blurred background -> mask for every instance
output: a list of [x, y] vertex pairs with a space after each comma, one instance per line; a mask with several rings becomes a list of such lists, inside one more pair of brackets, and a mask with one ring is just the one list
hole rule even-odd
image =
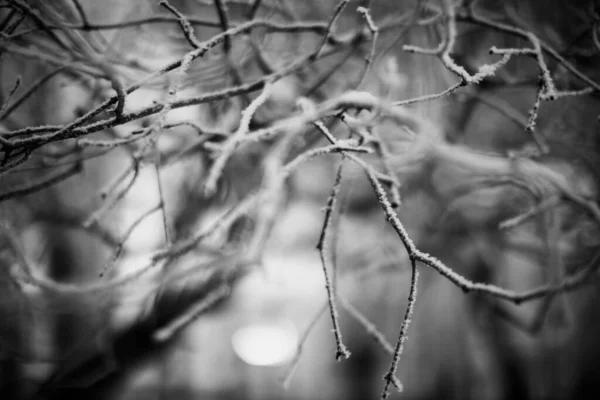
[[[317, 243], [340, 156], [316, 158], [292, 174], [271, 208], [277, 212], [259, 264], [244, 265], [243, 252], [254, 250], [257, 215], [240, 218], [221, 242], [202, 244], [171, 262], [137, 276], [166, 241], [182, 240], [224, 218], [227, 211], [261, 186], [264, 175], [260, 167], [272, 142], [258, 143], [235, 154], [225, 168], [217, 192], [209, 197], [202, 191], [212, 160], [197, 139], [197, 125], [212, 138], [235, 131], [251, 96], [241, 100], [229, 98], [169, 111], [165, 123], [189, 122], [156, 137], [156, 155], [138, 165], [138, 141], [111, 150], [93, 149], [83, 159], [71, 140], [50, 143], [36, 151], [30, 161], [0, 174], [0, 194], [73, 164], [78, 172], [44, 190], [0, 201], [0, 398], [195, 399], [379, 399], [406, 308], [411, 274], [409, 260], [361, 169], [346, 162], [335, 219], [336, 233], [333, 244], [340, 329], [352, 357], [338, 362]], [[415, 244], [469, 279], [522, 291], [589, 270], [589, 279], [578, 289], [516, 305], [486, 296], [465, 293], [436, 272], [422, 265], [418, 300], [397, 374], [405, 389], [389, 397], [409, 399], [592, 399], [600, 397], [600, 331], [596, 266], [600, 239], [597, 220], [559, 197], [547, 198], [546, 208], [513, 229], [498, 229], [500, 223], [533, 207], [530, 198], [510, 185], [468, 187], [481, 176], [449, 161], [420, 159], [417, 153], [406, 154], [397, 125], [382, 123], [376, 129], [390, 151], [390, 161], [401, 182], [400, 217]], [[160, 20], [174, 16], [154, 0], [0, 1], [3, 38], [0, 46], [1, 104], [8, 104], [17, 75], [24, 88], [43, 78], [31, 96], [0, 120], [0, 134], [33, 126], [62, 125], [78, 118], [114, 94], [114, 82], [83, 72], [87, 68], [110, 68], [126, 88], [190, 50], [177, 22]], [[299, 96], [320, 102], [355, 88], [392, 102], [440, 92], [458, 81], [435, 56], [402, 51], [406, 44], [435, 48], [444, 37], [440, 1], [352, 1], [346, 6], [333, 30], [343, 48], [276, 82], [270, 100], [255, 114], [250, 127], [257, 130], [293, 113]], [[533, 57], [516, 57], [490, 78], [435, 100], [406, 106], [415, 115], [438, 128], [443, 141], [482, 154], [521, 158], [536, 143], [525, 129], [538, 92], [539, 68]], [[533, 32], [591, 80], [600, 80], [600, 8], [596, 1], [481, 1], [471, 4], [479, 16]], [[588, 96], [569, 96], [540, 104], [536, 127], [549, 149], [533, 160], [559, 175], [594, 205], [598, 201], [600, 110], [597, 91]], [[192, 65], [177, 95], [181, 98], [197, 96], [250, 82], [284, 66], [321, 43], [323, 36], [307, 30], [291, 33], [258, 29], [232, 39], [228, 62], [221, 45]], [[331, 20], [336, 1], [226, 0], [231, 27], [255, 18], [285, 24]], [[489, 54], [489, 48], [530, 47], [532, 43], [471, 21], [458, 12], [454, 60], [470, 72], [499, 58]], [[212, 0], [173, 0], [169, 3], [192, 21], [200, 42], [221, 33], [219, 11]], [[172, 76], [166, 74], [126, 96], [125, 113], [164, 101]], [[153, 123], [151, 115], [91, 135], [92, 140], [120, 140]], [[565, 66], [548, 56], [548, 66], [560, 90], [578, 90], [586, 87]], [[370, 34], [356, 7], [370, 5], [371, 18], [380, 29], [368, 73], [361, 79], [372, 42], [355, 39]], [[17, 246], [37, 274], [61, 285], [41, 285], [15, 278]], [[296, 144], [295, 154], [325, 141], [313, 131]], [[375, 326], [388, 345], [377, 343], [365, 326]], [[339, 139], [349, 131], [340, 123], [330, 127]], [[126, 188], [111, 207], [105, 206], [118, 187]], [[35, 15], [50, 25], [62, 29], [41, 29]], [[116, 24], [158, 17], [153, 23]], [[81, 28], [81, 8], [91, 26]], [[165, 219], [171, 226], [165, 239]]]

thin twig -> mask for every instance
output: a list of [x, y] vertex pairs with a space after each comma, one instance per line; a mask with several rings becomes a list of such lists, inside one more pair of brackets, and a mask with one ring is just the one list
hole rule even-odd
[[332, 268], [329, 258], [329, 244], [327, 240], [337, 196], [340, 188], [342, 175], [342, 168], [340, 164], [337, 172], [335, 181], [325, 209], [325, 215], [323, 225], [317, 247], [321, 259], [325, 282], [325, 286], [327, 293], [328, 303], [333, 326], [333, 330], [336, 343], [336, 352], [335, 357], [337, 361], [349, 358], [350, 354], [343, 341], [338, 319], [338, 312], [335, 303], [335, 290], [330, 280], [329, 272]]
[[165, 192], [163, 187], [163, 183], [160, 174], [160, 155], [159, 158], [154, 164], [155, 173], [157, 184], [157, 188], [160, 200], [160, 207], [162, 219], [164, 234], [165, 244], [168, 246], [171, 242], [170, 224], [168, 218], [167, 209], [165, 199]]
[[91, 213], [87, 219], [83, 222], [83, 226], [87, 228], [95, 224], [109, 211], [127, 195], [137, 180], [140, 167], [138, 159], [134, 159], [133, 164], [126, 172], [125, 177], [130, 175], [133, 172], [132, 177], [123, 189], [116, 191], [117, 187], [112, 191], [107, 194], [106, 198], [101, 205], [101, 206]]
[[287, 370], [282, 379], [282, 386], [287, 390], [290, 384], [294, 373], [300, 360], [303, 348], [310, 334], [313, 330], [319, 320], [323, 315], [327, 309], [328, 302], [324, 302], [322, 306], [318, 310], [308, 324], [298, 342], [296, 353]]
[[378, 181], [375, 174], [370, 166], [358, 159], [356, 162], [364, 169], [376, 193], [378, 199], [390, 223], [400, 238], [411, 260], [418, 261], [432, 268], [467, 293], [471, 292], [484, 294], [513, 302], [519, 304], [545, 296], [549, 293], [558, 293], [573, 290], [585, 283], [585, 278], [580, 275], [575, 275], [567, 277], [562, 281], [555, 285], [547, 284], [522, 292], [517, 292], [507, 289], [502, 288], [492, 284], [474, 282], [459, 274], [434, 257], [417, 249], [412, 241], [394, 209], [388, 199], [384, 189]]
[[102, 270], [99, 274], [100, 277], [103, 277], [116, 262], [121, 255], [125, 247], [127, 241], [137, 227], [151, 215], [162, 208], [158, 205], [145, 212], [141, 215], [132, 223], [130, 225], [127, 230], [122, 236], [116, 244], [114, 245], [112, 254], [109, 259], [104, 266]]
[[45, 83], [60, 72], [64, 71], [65, 67], [60, 66], [54, 69], [39, 79], [35, 82], [20, 95], [19, 98], [15, 99], [9, 107], [8, 102], [8, 98], [0, 113], [0, 120], [2, 120], [9, 116], [16, 109]]
[[53, 186], [62, 182], [81, 171], [81, 166], [77, 163], [65, 170], [35, 182], [22, 185], [13, 189], [0, 193], [0, 202], [6, 201], [6, 200], [23, 196], [35, 193]]
[[17, 77], [13, 86], [10, 90], [6, 98], [0, 108], [0, 120], [4, 119], [5, 115], [6, 115], [6, 111], [8, 108], [9, 103], [14, 94], [16, 93], [20, 86], [21, 82], [21, 78]]
[[332, 28], [338, 18], [350, 0], [341, 0], [337, 5], [332, 16], [329, 20], [326, 30], [325, 34], [320, 44], [317, 49], [318, 49], [315, 54], [315, 59], [318, 59], [321, 55], [323, 51], [325, 46], [328, 42], [330, 37], [333, 33]]
[[249, 20], [253, 20], [261, 6], [262, 2], [262, 0], [254, 0], [252, 4], [252, 6], [248, 13], [247, 18]]
[[379, 29], [375, 24], [371, 16], [369, 8], [362, 7], [358, 7], [357, 12], [363, 17], [372, 36], [371, 43], [370, 51], [365, 59], [365, 66], [358, 84], [356, 86], [357, 90], [362, 85], [374, 60], [375, 52], [377, 41], [379, 34]]
[[347, 299], [340, 295], [339, 299], [342, 306], [365, 330], [365, 331], [379, 346], [384, 352], [391, 356], [395, 355], [394, 348], [385, 337], [383, 333], [362, 313], [351, 304]]
[[89, 30], [89, 25], [90, 27], [89, 21], [79, 1], [80, 0], [71, 0], [75, 7], [78, 13], [82, 23], [83, 29], [84, 30]]
[[544, 97], [544, 88], [545, 88], [543, 80], [540, 77], [540, 80], [535, 100], [533, 105], [529, 112], [527, 124], [525, 128], [526, 132], [530, 133], [541, 153], [545, 154], [549, 152], [549, 148], [544, 138], [538, 132], [535, 128], [537, 123], [538, 115], [539, 108]]
[[543, 200], [526, 211], [525, 212], [504, 221], [499, 224], [499, 229], [504, 230], [512, 229], [517, 227], [528, 221], [535, 216], [541, 213], [546, 211], [551, 208], [557, 206], [560, 199], [558, 196], [552, 196]]
[[386, 381], [382, 395], [383, 399], [387, 398], [389, 394], [388, 390], [391, 383], [399, 392], [403, 390], [402, 384], [396, 376], [397, 369], [407, 336], [408, 328], [410, 324], [416, 300], [419, 272], [416, 265], [416, 260], [411, 259], [412, 269], [412, 273], [407, 307], [400, 331], [398, 340], [396, 344], [392, 361], [389, 371], [385, 374], [383, 378]]
[[219, 155], [212, 165], [207, 177], [205, 184], [205, 193], [209, 195], [215, 193], [218, 180], [222, 173], [223, 169], [237, 147], [238, 143], [242, 140], [249, 130], [249, 126], [252, 118], [260, 106], [266, 102], [270, 96], [272, 85], [268, 82], [265, 86], [261, 94], [254, 100], [250, 104], [242, 113], [238, 129], [231, 135], [223, 145]]
[[186, 311], [175, 319], [169, 322], [167, 325], [160, 328], [154, 332], [152, 337], [155, 342], [165, 342], [169, 340], [184, 328], [194, 322], [198, 317], [211, 308], [220, 301], [227, 297], [231, 294], [231, 287], [226, 284], [220, 286], [216, 289], [210, 292], [198, 302], [189, 307]]
[[[457, 20], [473, 23], [493, 29], [497, 31], [510, 34], [528, 40], [530, 39], [531, 32], [528, 32], [516, 27], [494, 21], [475, 13], [471, 4], [467, 9], [466, 12], [460, 13], [456, 17]], [[600, 84], [582, 72], [550, 46], [546, 43], [538, 39], [541, 49], [566, 68], [570, 72], [582, 81], [595, 89], [598, 93], [600, 90]]]
[[[230, 28], [229, 14], [227, 6], [224, 0], [214, 0], [214, 4], [218, 15], [221, 28], [223, 32], [227, 32]], [[228, 55], [231, 49], [231, 40], [229, 36], [226, 36], [224, 42], [225, 55]]]
[[202, 45], [197, 39], [195, 35], [194, 29], [191, 24], [187, 18], [166, 0], [162, 0], [159, 4], [164, 7], [168, 10], [175, 15], [181, 27], [185, 37], [189, 44], [195, 49], [199, 49]]

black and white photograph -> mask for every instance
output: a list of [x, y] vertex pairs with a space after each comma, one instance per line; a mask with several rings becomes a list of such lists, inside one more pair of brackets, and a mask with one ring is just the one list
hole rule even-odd
[[588, 400], [600, 399], [600, 0], [0, 0], [0, 400]]

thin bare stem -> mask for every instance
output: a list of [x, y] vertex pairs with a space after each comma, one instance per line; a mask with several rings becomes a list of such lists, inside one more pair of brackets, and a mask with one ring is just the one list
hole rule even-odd
[[324, 221], [317, 247], [320, 255], [325, 281], [325, 286], [327, 293], [328, 303], [333, 326], [333, 330], [336, 343], [336, 352], [335, 357], [337, 361], [349, 358], [350, 353], [343, 342], [342, 334], [339, 325], [337, 308], [335, 304], [335, 289], [332, 284], [329, 274], [329, 270], [333, 270], [330, 264], [329, 256], [328, 235], [334, 208], [341, 183], [342, 173], [341, 165], [337, 172], [336, 178], [326, 205]]
[[338, 18], [350, 0], [341, 0], [337, 5], [332, 16], [329, 21], [326, 30], [325, 34], [317, 50], [315, 55], [315, 59], [318, 59], [321, 55], [329, 39], [333, 33], [332, 28]]
[[305, 329], [301, 337], [298, 342], [296, 353], [287, 370], [282, 380], [282, 384], [284, 389], [288, 389], [295, 371], [300, 360], [303, 349], [306, 342], [310, 334], [313, 330], [319, 320], [324, 314], [328, 307], [328, 303], [324, 302], [322, 306], [318, 310]]
[[385, 337], [383, 333], [362, 313], [357, 309], [344, 297], [340, 296], [339, 298], [341, 306], [348, 312], [350, 316], [356, 320], [361, 325], [365, 331], [379, 346], [384, 352], [391, 356], [395, 354], [394, 348]]
[[[218, 15], [221, 28], [223, 32], [227, 32], [230, 28], [229, 14], [227, 6], [224, 0], [215, 0], [214, 3]], [[231, 40], [229, 36], [225, 36], [224, 44], [225, 54], [228, 55], [231, 49]]]
[[262, 2], [262, 0], [254, 0], [252, 4], [252, 6], [248, 13], [247, 18], [249, 20], [253, 20], [261, 6]]
[[190, 307], [183, 313], [175, 319], [169, 322], [167, 325], [160, 328], [154, 332], [152, 337], [155, 342], [165, 342], [169, 340], [184, 328], [192, 323], [205, 312], [207, 311], [220, 301], [229, 296], [231, 292], [231, 287], [225, 283], [209, 293], [198, 302]]
[[375, 24], [371, 16], [369, 8], [362, 7], [358, 7], [357, 12], [363, 17], [372, 36], [370, 50], [368, 54], [365, 59], [365, 67], [360, 78], [359, 82], [356, 87], [358, 89], [363, 83], [374, 60], [375, 55], [375, 51], [379, 34], [379, 29]]
[[145, 212], [141, 215], [132, 223], [130, 225], [127, 230], [122, 236], [116, 245], [115, 245], [111, 256], [99, 274], [100, 277], [103, 277], [114, 265], [121, 255], [125, 247], [125, 244], [137, 227], [151, 215], [161, 209], [160, 205], [158, 205]]
[[88, 27], [90, 26], [89, 21], [79, 1], [80, 0], [71, 0], [75, 7], [78, 13], [82, 23], [84, 31], [89, 29]]
[[383, 377], [385, 384], [382, 396], [383, 399], [387, 398], [389, 394], [389, 386], [392, 385], [399, 391], [403, 390], [402, 384], [396, 376], [397, 370], [407, 336], [407, 333], [412, 317], [416, 300], [419, 272], [416, 265], [416, 260], [411, 259], [412, 269], [412, 273], [407, 307], [400, 331], [398, 340], [396, 344], [392, 361], [389, 371]]
[[17, 77], [13, 86], [10, 90], [0, 109], [0, 120], [4, 119], [10, 100], [19, 88], [21, 83], [21, 81], [20, 77]]
[[33, 94], [45, 83], [53, 77], [66, 69], [61, 66], [54, 69], [39, 79], [35, 82], [28, 88], [16, 99], [9, 105], [7, 100], [4, 105], [2, 110], [0, 112], [0, 121], [6, 118], [26, 100]]
[[211, 167], [205, 183], [205, 194], [213, 194], [216, 190], [218, 180], [222, 173], [223, 169], [237, 147], [238, 143], [242, 140], [249, 130], [249, 125], [253, 116], [261, 105], [263, 105], [270, 97], [272, 85], [267, 82], [261, 94], [254, 100], [250, 104], [242, 113], [241, 119], [237, 131], [233, 133], [223, 145], [220, 154]]
[[163, 183], [160, 174], [160, 159], [155, 162], [154, 166], [156, 179], [157, 183], [157, 188], [160, 200], [160, 205], [163, 227], [164, 233], [165, 243], [167, 246], [171, 243], [170, 222], [169, 224], [165, 198], [165, 192], [163, 187]]
[[202, 45], [197, 39], [194, 32], [194, 29], [188, 19], [180, 12], [166, 0], [162, 0], [159, 4], [164, 7], [168, 10], [175, 15], [181, 27], [185, 37], [189, 44], [195, 49], [200, 48]]
[[0, 193], [0, 202], [19, 197], [35, 193], [51, 187], [60, 183], [80, 172], [81, 167], [77, 162], [69, 168], [50, 176], [31, 183], [25, 184], [19, 187], [14, 188], [5, 192]]
[[18, 281], [55, 293], [63, 294], [88, 293], [88, 294], [109, 291], [126, 285], [137, 280], [158, 266], [162, 266], [163, 263], [153, 261], [145, 266], [133, 272], [114, 279], [86, 284], [79, 284], [60, 282], [48, 277], [41, 276], [37, 270], [31, 266], [29, 261], [25, 256], [25, 252], [16, 234], [6, 223], [0, 224], [0, 228], [5, 232], [5, 237], [16, 255], [18, 264], [21, 267], [19, 271], [15, 272], [15, 277]]
[[[473, 23], [493, 29], [497, 31], [510, 34], [530, 41], [531, 32], [526, 31], [516, 27], [494, 21], [480, 15], [476, 14], [470, 5], [465, 13], [460, 13], [456, 18], [460, 21], [464, 21]], [[595, 91], [600, 91], [600, 84], [579, 70], [562, 56], [554, 49], [546, 43], [538, 39], [539, 43], [541, 49], [566, 68], [570, 72], [582, 81], [594, 88]]]
[[126, 176], [129, 176], [133, 171], [132, 177], [123, 189], [116, 191], [117, 187], [112, 191], [108, 195], [100, 207], [90, 214], [90, 216], [83, 222], [83, 226], [87, 228], [95, 224], [109, 211], [127, 195], [137, 179], [139, 172], [139, 160], [135, 159], [131, 170], [126, 171]]

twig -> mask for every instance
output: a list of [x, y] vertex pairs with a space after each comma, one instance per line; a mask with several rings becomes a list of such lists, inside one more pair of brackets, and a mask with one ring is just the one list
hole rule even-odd
[[79, 1], [80, 0], [71, 0], [75, 7], [78, 13], [82, 23], [83, 29], [84, 30], [90, 30], [89, 25], [90, 27], [89, 21]]
[[114, 246], [113, 251], [111, 256], [104, 266], [102, 270], [99, 274], [100, 277], [103, 277], [116, 262], [121, 255], [124, 249], [126, 241], [127, 241], [135, 229], [147, 218], [155, 212], [161, 209], [160, 205], [158, 205], [145, 212], [141, 215], [129, 226], [127, 230], [118, 241]]
[[512, 229], [528, 221], [535, 216], [541, 213], [546, 211], [551, 208], [557, 206], [560, 198], [556, 196], [552, 196], [547, 198], [529, 209], [525, 212], [502, 222], [499, 225], [499, 229], [503, 230]]
[[17, 20], [21, 20], [19, 23], [21, 22], [24, 17], [24, 15], [20, 13], [17, 9], [13, 7], [4, 18], [0, 23], [0, 32], [7, 34], [12, 33], [16, 27], [15, 25], [14, 29], [10, 24], [13, 19], [13, 17], [17, 16]]
[[443, 0], [442, 2], [446, 16], [446, 25], [447, 33], [445, 45], [440, 57], [445, 67], [459, 77], [464, 84], [470, 83], [472, 79], [468, 72], [462, 67], [457, 65], [450, 55], [450, 54], [454, 47], [456, 41], [457, 33], [456, 24], [455, 5], [453, 4], [453, 0]]
[[[227, 6], [224, 0], [214, 0], [214, 4], [218, 15], [221, 28], [223, 32], [227, 32], [230, 28], [229, 15]], [[229, 36], [226, 36], [224, 42], [224, 47], [227, 58], [231, 49], [231, 40]]]
[[165, 199], [165, 195], [162, 181], [160, 175], [160, 157], [154, 164], [155, 173], [157, 184], [157, 188], [160, 200], [159, 206], [161, 211], [164, 234], [165, 244], [168, 245], [171, 243], [171, 239], [170, 226], [168, 219], [166, 204]]
[[0, 121], [5, 119], [7, 117], [35, 92], [45, 83], [60, 72], [64, 71], [65, 67], [61, 66], [51, 71], [47, 74], [40, 78], [35, 82], [31, 86], [25, 90], [26, 91], [11, 103], [13, 104], [8, 105], [8, 98], [5, 103], [2, 110], [0, 112]]
[[415, 259], [411, 258], [412, 270], [410, 288], [407, 307], [396, 345], [391, 365], [389, 371], [384, 376], [385, 385], [382, 394], [383, 399], [387, 398], [389, 394], [388, 390], [391, 383], [399, 392], [403, 390], [402, 384], [396, 376], [397, 369], [407, 336], [408, 328], [410, 324], [416, 300], [419, 272], [417, 268]]
[[544, 90], [542, 96], [542, 100], [556, 100], [556, 88], [550, 72], [545, 60], [542, 50], [540, 41], [534, 33], [528, 32], [528, 38], [533, 45], [533, 50], [539, 66], [541, 73], [542, 86]]
[[385, 337], [383, 333], [362, 313], [357, 309], [344, 297], [340, 295], [339, 299], [342, 306], [365, 330], [368, 335], [378, 344], [381, 349], [389, 355], [392, 356], [394, 355], [394, 348]]
[[544, 83], [541, 77], [540, 78], [539, 86], [538, 88], [535, 101], [532, 107], [529, 112], [527, 124], [525, 130], [532, 135], [533, 138], [541, 153], [545, 154], [549, 152], [549, 147], [545, 140], [536, 130], [536, 125], [538, 117], [538, 113], [541, 102], [544, 97]]
[[0, 193], [0, 203], [9, 199], [27, 195], [46, 189], [66, 180], [67, 179], [76, 174], [81, 170], [81, 166], [77, 163], [71, 167], [53, 175], [32, 183], [25, 184], [19, 187]]
[[[102, 23], [74, 24], [65, 23], [59, 25], [47, 24], [47, 29], [54, 30], [75, 30], [98, 31], [121, 29], [146, 25], [151, 24], [180, 23], [177, 18], [158, 16], [151, 16], [151, 17], [136, 19], [127, 21]], [[209, 27], [219, 27], [220, 25], [214, 21], [195, 18], [188, 18], [191, 24]], [[10, 36], [6, 39], [14, 40], [22, 38], [41, 29], [39, 28], [31, 28], [33, 29], [24, 30]]]
[[401, 203], [400, 188], [400, 183], [396, 176], [396, 173], [393, 169], [391, 165], [391, 154], [386, 143], [384, 141], [382, 137], [378, 133], [376, 129], [373, 134], [377, 139], [376, 151], [382, 164], [383, 168], [383, 172], [392, 179], [390, 190], [392, 202], [392, 206], [396, 208], [400, 207]]
[[283, 165], [291, 150], [295, 140], [295, 136], [289, 135], [280, 138], [265, 157], [263, 163], [263, 176], [259, 191], [259, 205], [256, 215], [254, 227], [252, 234], [248, 241], [247, 257], [254, 260], [262, 260], [266, 245], [275, 224], [284, 204], [284, 184], [288, 174], [282, 173]]
[[372, 36], [370, 49], [369, 53], [365, 59], [365, 66], [358, 84], [356, 86], [357, 90], [363, 84], [364, 80], [367, 75], [369, 69], [373, 62], [379, 33], [379, 29], [375, 24], [370, 14], [370, 8], [358, 7], [357, 12], [363, 17]]
[[557, 285], [544, 285], [522, 292], [517, 292], [499, 287], [493, 284], [479, 283], [474, 282], [457, 273], [442, 262], [434, 257], [417, 249], [405, 229], [388, 199], [384, 189], [378, 181], [375, 174], [370, 166], [363, 162], [358, 162], [364, 169], [376, 193], [378, 199], [390, 223], [400, 238], [411, 260], [417, 261], [432, 268], [450, 281], [466, 293], [472, 292], [484, 294], [513, 302], [519, 304], [538, 298], [543, 297], [549, 293], [558, 293], [575, 289], [585, 283], [585, 278], [579, 275], [567, 277]]
[[327, 293], [328, 303], [333, 326], [333, 330], [336, 343], [336, 352], [335, 357], [337, 361], [349, 358], [350, 353], [343, 342], [342, 335], [339, 325], [337, 308], [335, 304], [335, 290], [332, 284], [329, 276], [329, 272], [332, 268], [328, 259], [329, 248], [327, 240], [332, 216], [341, 182], [342, 170], [341, 165], [337, 172], [335, 181], [325, 209], [325, 215], [323, 225], [317, 246], [321, 260], [325, 281], [325, 286]]
[[[190, 237], [185, 238], [158, 252], [153, 259], [158, 260], [169, 257], [169, 258], [176, 257], [190, 250], [195, 247], [203, 240], [222, 231], [227, 228], [242, 216], [250, 212], [263, 193], [255, 192], [248, 195], [236, 205], [204, 230]], [[280, 180], [285, 179], [301, 165], [315, 157], [328, 154], [340, 152], [341, 153], [355, 151], [368, 153], [372, 149], [345, 145], [342, 144], [329, 146], [313, 149], [301, 154], [284, 166], [281, 170], [277, 179]], [[380, 178], [386, 178], [379, 174], [375, 174]], [[351, 153], [346, 156], [352, 157]]]
[[318, 59], [321, 55], [327, 42], [328, 44], [329, 39], [333, 32], [332, 31], [333, 26], [340, 15], [350, 0], [341, 0], [337, 5], [331, 18], [330, 18], [323, 38], [315, 53], [314, 59]]
[[327, 309], [327, 302], [324, 302], [322, 306], [318, 310], [305, 329], [301, 337], [298, 342], [296, 353], [287, 370], [282, 380], [282, 386], [287, 390], [291, 382], [291, 380], [299, 362], [305, 344], [310, 334], [313, 330], [319, 320]]
[[136, 182], [140, 167], [138, 158], [134, 158], [132, 167], [125, 172], [124, 177], [128, 176], [133, 172], [132, 178], [130, 180], [123, 189], [116, 191], [117, 187], [107, 194], [106, 198], [103, 202], [101, 206], [91, 213], [87, 219], [83, 222], [83, 226], [87, 228], [96, 223], [110, 210], [119, 202], [124, 198]]
[[249, 20], [253, 20], [255, 17], [262, 3], [262, 0], [253, 0], [252, 6], [247, 16], [248, 21]]
[[13, 96], [19, 88], [21, 83], [21, 78], [17, 77], [13, 86], [10, 90], [0, 109], [0, 120], [4, 119], [7, 108], [10, 101]]
[[[0, 162], [0, 175], [8, 171], [13, 169], [29, 160], [30, 156], [31, 158], [32, 151], [28, 149], [24, 149], [16, 154], [21, 157], [8, 163], [9, 158], [11, 155], [15, 156], [15, 154], [11, 154], [13, 148], [9, 147], [4, 150], [5, 154], [5, 158]], [[0, 140], [0, 145], [1, 143], [4, 147], [6, 143], [2, 140]]]
[[65, 294], [73, 293], [86, 294], [109, 291], [126, 285], [138, 279], [158, 266], [162, 266], [162, 263], [153, 261], [140, 269], [120, 277], [110, 280], [85, 284], [77, 284], [61, 282], [40, 275], [30, 264], [18, 239], [18, 235], [3, 222], [0, 227], [5, 233], [5, 237], [16, 255], [20, 270], [15, 273], [16, 277], [20, 282], [34, 286], [54, 293]]
[[404, 106], [417, 103], [429, 101], [441, 98], [451, 93], [464, 86], [462, 82], [457, 83], [442, 91], [443, 92], [433, 94], [420, 96], [418, 97], [405, 100], [396, 101], [391, 105], [398, 106]]
[[221, 175], [226, 163], [232, 155], [240, 141], [242, 140], [249, 130], [249, 125], [253, 116], [259, 107], [267, 101], [271, 94], [272, 85], [268, 81], [261, 94], [243, 111], [238, 129], [225, 141], [219, 155], [209, 170], [205, 185], [205, 192], [208, 196], [215, 193], [218, 179]]
[[37, 26], [45, 31], [48, 35], [51, 38], [60, 45], [63, 45], [63, 43], [57, 35], [49, 29], [48, 24], [40, 17], [39, 13], [35, 10], [26, 2], [22, 0], [9, 0], [10, 4], [19, 10], [23, 15], [27, 15]]
[[201, 241], [213, 235], [215, 235], [225, 230], [241, 217], [251, 212], [259, 198], [258, 193], [252, 193], [248, 195], [202, 231], [191, 236], [182, 239], [159, 251], [154, 255], [153, 260], [157, 261], [168, 258], [175, 258], [189, 251], [199, 245]]
[[168, 10], [175, 15], [181, 27], [185, 37], [188, 42], [192, 48], [197, 49], [201, 47], [202, 45], [195, 36], [194, 29], [191, 24], [187, 18], [166, 0], [162, 0], [159, 4], [164, 7]]
[[336, 144], [315, 148], [307, 151], [299, 155], [287, 164], [285, 166], [282, 171], [282, 175], [286, 177], [296, 170], [300, 164], [304, 163], [315, 157], [338, 152], [349, 156], [346, 152], [368, 153], [367, 154], [374, 152], [371, 148], [361, 146], [347, 145], [340, 141], [336, 141]]
[[333, 76], [337, 73], [339, 73], [340, 68], [350, 60], [350, 59], [355, 53], [355, 47], [348, 49], [345, 55], [341, 58], [326, 71], [313, 83], [304, 92], [304, 97], [309, 97], [318, 90], [322, 89], [325, 83]]
[[191, 306], [182, 314], [175, 319], [169, 322], [167, 325], [160, 328], [153, 333], [152, 338], [155, 342], [165, 342], [169, 340], [184, 328], [192, 323], [202, 314], [214, 306], [218, 302], [227, 297], [231, 294], [231, 289], [228, 284], [224, 284], [209, 293], [199, 302]]
[[[466, 11], [456, 16], [457, 20], [473, 23], [493, 29], [500, 32], [506, 33], [529, 40], [531, 33], [516, 27], [493, 21], [475, 13], [471, 4]], [[595, 91], [600, 91], [600, 84], [576, 68], [573, 64], [569, 62], [550, 46], [546, 43], [538, 39], [541, 49], [562, 65], [575, 76], [590, 86], [594, 88]]]

